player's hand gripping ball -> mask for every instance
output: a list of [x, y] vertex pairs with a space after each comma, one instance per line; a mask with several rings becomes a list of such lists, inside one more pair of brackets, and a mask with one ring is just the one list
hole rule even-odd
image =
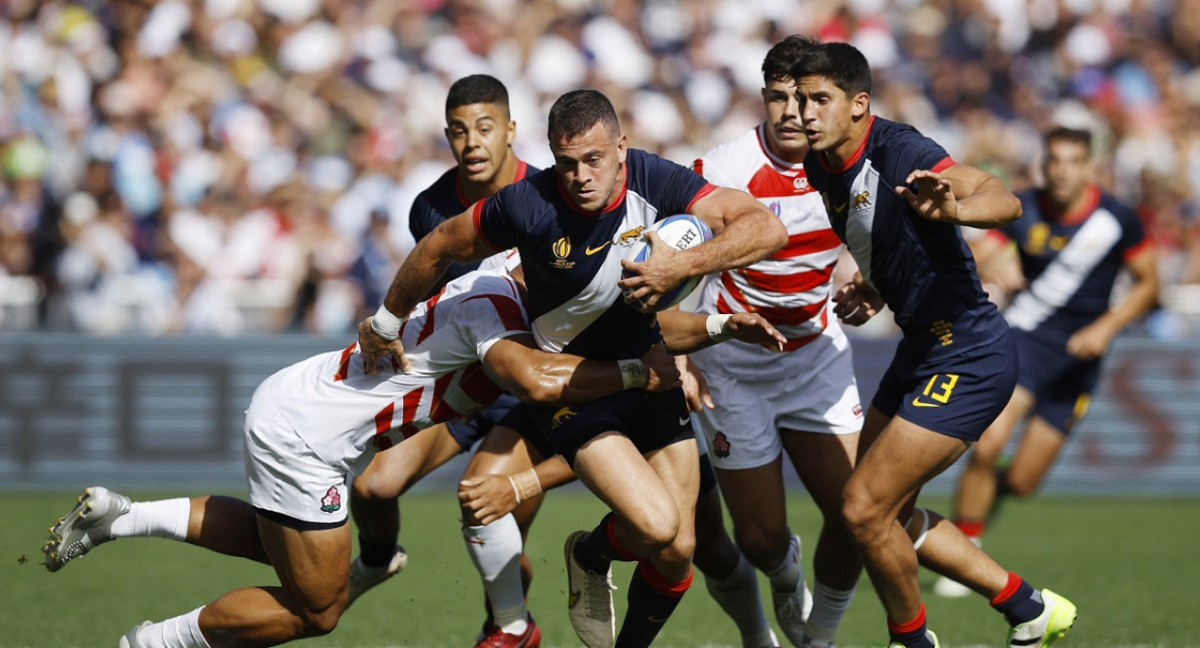
[[[704, 221], [697, 217], [689, 214], [672, 215], [656, 222], [651, 228], [665, 244], [681, 251], [692, 248], [712, 238], [712, 231]], [[662, 295], [653, 307], [648, 307], [641, 298], [635, 301], [642, 310], [657, 311], [665, 310], [683, 301], [699, 284], [704, 277], [690, 277]], [[631, 260], [635, 262], [644, 262], [652, 252], [650, 243], [643, 239], [634, 248], [635, 255]], [[634, 275], [624, 269], [622, 273], [623, 279]], [[632, 290], [623, 289], [623, 293], [628, 297]]]

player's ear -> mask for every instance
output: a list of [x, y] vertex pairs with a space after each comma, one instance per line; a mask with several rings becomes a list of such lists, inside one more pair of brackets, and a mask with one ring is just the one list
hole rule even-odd
[[869, 112], [870, 96], [867, 92], [860, 92], [851, 99], [852, 111], [852, 116], [857, 119], [863, 117]]
[[515, 120], [510, 120], [508, 123], [506, 137], [506, 143], [511, 146], [515, 140], [516, 128], [516, 124]]
[[626, 162], [627, 152], [627, 136], [622, 132], [618, 137], [616, 144], [618, 153], [618, 163], [622, 165]]

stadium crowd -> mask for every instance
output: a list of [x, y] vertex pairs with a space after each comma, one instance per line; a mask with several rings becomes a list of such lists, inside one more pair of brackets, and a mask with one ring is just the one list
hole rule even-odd
[[289, 330], [344, 334], [377, 306], [397, 266], [412, 245], [407, 213], [415, 195], [453, 163], [443, 135], [443, 100], [450, 82], [468, 73], [492, 73], [507, 84], [518, 129], [516, 152], [533, 165], [550, 166], [544, 127], [549, 106], [564, 90], [595, 86], [614, 100], [633, 145], [685, 164], [707, 149], [760, 120], [761, 60], [772, 43], [793, 32], [852, 42], [866, 54], [876, 74], [872, 112], [915, 125], [961, 161], [997, 173], [1017, 191], [1033, 183], [1041, 133], [1054, 123], [1085, 127], [1098, 136], [1100, 184], [1138, 209], [1159, 251], [1165, 306], [1148, 321], [1148, 332], [1161, 336], [1200, 335], [1200, 80], [1200, 0], [606, 0], [80, 0], [8, 0], [0, 8], [0, 330], [233, 334]]

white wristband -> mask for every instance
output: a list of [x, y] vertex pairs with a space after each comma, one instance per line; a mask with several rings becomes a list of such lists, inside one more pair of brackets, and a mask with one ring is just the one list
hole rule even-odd
[[721, 342], [732, 338], [733, 334], [728, 330], [727, 323], [732, 318], [733, 314], [713, 314], [706, 317], [706, 327], [709, 338], [715, 342]]
[[371, 328], [382, 338], [389, 341], [394, 340], [398, 337], [401, 327], [405, 320], [405, 318], [398, 317], [389, 311], [382, 303], [373, 317], [371, 324]]
[[538, 495], [542, 492], [542, 487], [535, 469], [531, 468], [514, 476], [510, 475], [508, 478], [514, 491], [515, 501], [518, 505]]
[[646, 365], [639, 359], [618, 360], [618, 366], [620, 370], [624, 389], [640, 388], [646, 385], [648, 378]]

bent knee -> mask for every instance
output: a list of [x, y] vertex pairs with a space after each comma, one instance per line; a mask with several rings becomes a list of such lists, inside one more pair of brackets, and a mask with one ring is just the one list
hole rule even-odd
[[335, 605], [322, 610], [305, 610], [301, 612], [300, 618], [302, 626], [303, 637], [313, 637], [326, 635], [332, 632], [337, 626], [344, 610], [346, 605]]

